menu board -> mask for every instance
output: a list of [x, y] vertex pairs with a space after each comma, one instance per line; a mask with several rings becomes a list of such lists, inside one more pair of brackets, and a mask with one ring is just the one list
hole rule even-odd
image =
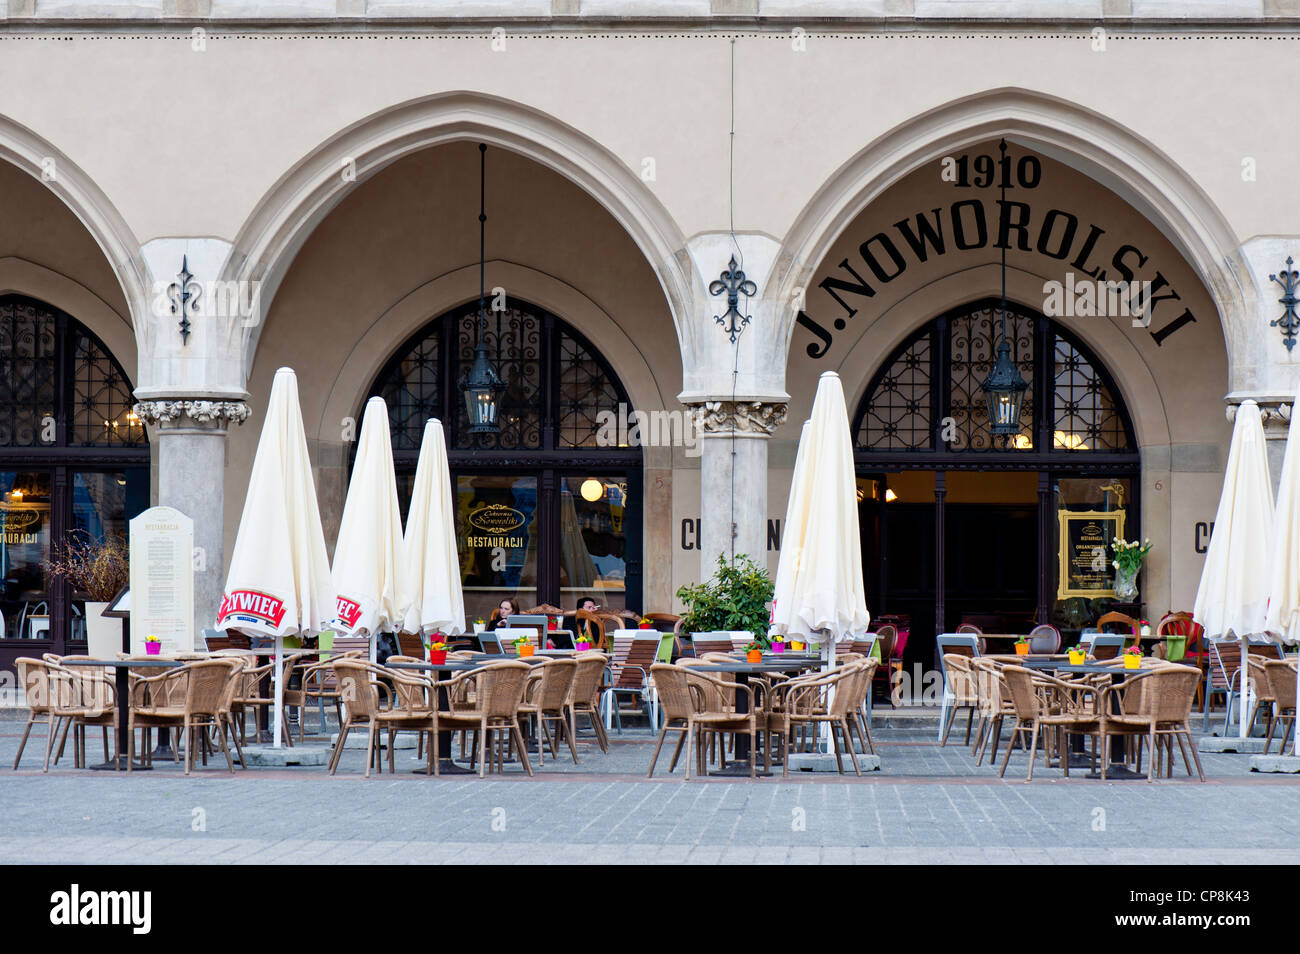
[[161, 640], [161, 653], [189, 652], [195, 648], [194, 633], [193, 560], [193, 521], [178, 510], [167, 507], [155, 507], [145, 511], [130, 521], [131, 652], [143, 655], [146, 636], [155, 635]]
[[1112, 541], [1123, 536], [1125, 511], [1064, 511], [1060, 511], [1058, 599], [1077, 597], [1091, 598], [1114, 597], [1114, 577]]

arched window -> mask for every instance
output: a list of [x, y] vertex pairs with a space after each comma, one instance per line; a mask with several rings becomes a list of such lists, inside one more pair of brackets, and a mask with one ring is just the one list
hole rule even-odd
[[75, 531], [99, 540], [111, 535], [125, 538], [128, 520], [148, 506], [150, 452], [145, 428], [133, 412], [132, 383], [117, 360], [97, 337], [68, 314], [39, 301], [16, 295], [0, 296], [0, 526], [0, 665], [11, 663], [14, 656], [66, 651], [67, 644], [85, 640], [83, 595], [71, 592], [64, 581], [48, 579], [45, 568], [54, 548]]
[[544, 602], [570, 609], [589, 595], [606, 608], [640, 607], [640, 450], [627, 439], [632, 412], [626, 391], [612, 369], [592, 343], [556, 315], [514, 299], [506, 309], [489, 313], [485, 337], [490, 357], [506, 388], [501, 401], [497, 435], [469, 435], [463, 391], [477, 341], [478, 313], [476, 300], [435, 319], [399, 348], [372, 385], [368, 395], [383, 397], [388, 408], [402, 506], [406, 508], [426, 419], [443, 421], [453, 478], [467, 615], [486, 617], [501, 599], [512, 596], [524, 607]]
[[853, 431], [862, 459], [960, 455], [978, 452], [1009, 461], [1054, 459], [1076, 461], [1085, 454], [1104, 455], [1112, 462], [1136, 461], [1136, 445], [1130, 420], [1108, 375], [1086, 348], [1066, 330], [1041, 314], [1008, 302], [1007, 334], [1012, 346], [1012, 357], [1029, 386], [1021, 408], [1021, 431], [1004, 445], [991, 436], [983, 385], [994, 359], [1001, 326], [1000, 302], [987, 299], [962, 307], [937, 318], [910, 336], [879, 368], [858, 410]]

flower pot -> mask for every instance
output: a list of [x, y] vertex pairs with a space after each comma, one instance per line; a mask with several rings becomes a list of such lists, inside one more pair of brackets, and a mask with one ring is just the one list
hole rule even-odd
[[534, 655], [535, 651], [535, 647], [531, 644], [524, 644], [519, 646], [518, 653], [519, 657], [529, 657]]
[[1086, 655], [1080, 651], [1080, 653], [1070, 652], [1069, 655], [1069, 660], [1071, 665], [1083, 665], [1086, 660]]
[[548, 620], [547, 627], [548, 631], [554, 631], [558, 630], [558, 621], [554, 618], [549, 618]]
[[638, 630], [653, 630], [653, 625], [649, 623], [643, 623], [638, 625]]
[[1028, 642], [1017, 642], [1015, 645], [1015, 651], [1016, 655], [1023, 656], [1029, 655], [1030, 645]]
[[431, 650], [429, 652], [429, 660], [431, 664], [446, 664], [447, 650]]
[[105, 602], [85, 601], [84, 606], [87, 646], [87, 654], [93, 658], [113, 658], [116, 653], [123, 651], [122, 632], [122, 620], [117, 618], [106, 618], [99, 614], [111, 604]]
[[145, 642], [145, 650], [147, 655], [159, 655], [161, 650], [161, 642]]
[[582, 652], [590, 651], [591, 647], [591, 643], [588, 641], [579, 641], [575, 643], [575, 651]]
[[773, 642], [771, 647], [774, 654], [782, 654], [785, 650], [785, 643], [781, 642]]
[[475, 635], [481, 635], [485, 631], [486, 625], [481, 623], [473, 623], [473, 630]]
[[749, 663], [754, 664], [760, 663], [762, 660], [762, 654], [761, 650], [751, 650], [746, 652], [746, 658]]
[[1141, 657], [1139, 656], [1128, 654], [1124, 654], [1124, 668], [1128, 670], [1136, 670], [1140, 668], [1141, 662]]
[[801, 641], [791, 641], [791, 650], [798, 652], [802, 652], [805, 648], [805, 644]]

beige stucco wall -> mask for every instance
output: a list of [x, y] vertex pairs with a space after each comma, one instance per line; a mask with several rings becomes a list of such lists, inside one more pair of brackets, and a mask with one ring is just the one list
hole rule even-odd
[[[136, 372], [128, 315], [146, 342], [137, 382], [170, 391], [248, 389], [252, 419], [232, 434], [225, 482], [227, 547], [231, 543], [271, 376], [280, 364], [297, 368], [330, 537], [343, 500], [341, 419], [354, 414], [380, 365], [423, 322], [476, 295], [476, 155], [470, 143], [509, 123], [509, 145], [492, 151], [488, 281], [547, 307], [579, 327], [611, 361], [639, 407], [674, 407], [687, 373], [724, 394], [725, 367], [688, 367], [704, 352], [678, 342], [712, 334], [716, 303], [703, 288], [726, 265], [717, 236], [729, 227], [729, 36], [702, 29], [650, 26], [631, 37], [615, 26], [509, 26], [500, 50], [486, 27], [232, 29], [208, 23], [200, 45], [185, 26], [53, 28], [9, 23], [0, 43], [0, 258], [38, 264], [104, 303], [73, 310]], [[1266, 275], [1299, 230], [1290, 194], [1300, 136], [1263, 91], [1289, 88], [1297, 39], [1289, 27], [1253, 37], [1195, 25], [1111, 28], [1100, 51], [1087, 24], [880, 28], [837, 23], [832, 36], [811, 25], [797, 44], [788, 23], [735, 30], [735, 228], [769, 247], [747, 349], [757, 385], [790, 396], [790, 419], [769, 446], [768, 517], [782, 517], [796, 425], [806, 417], [817, 372], [833, 367], [844, 376], [851, 409], [879, 361], [913, 328], [949, 306], [996, 290], [995, 253], [950, 253], [885, 285], [818, 362], [806, 357], [807, 332], [771, 334], [794, 321], [789, 294], [798, 277], [814, 318], [831, 322], [838, 307], [814, 286], [860, 242], [903, 217], [953, 201], [934, 171], [945, 137], [926, 124], [980, 125], [980, 137], [1034, 126], [1068, 163], [1048, 159], [1035, 207], [1050, 202], [1106, 229], [1106, 250], [1121, 236], [1147, 254], [1199, 319], [1157, 348], [1146, 332], [1096, 318], [1071, 327], [1106, 360], [1133, 412], [1144, 457], [1143, 531], [1157, 541], [1145, 592], [1161, 607], [1187, 605], [1199, 569], [1192, 524], [1211, 519], [1228, 431], [1221, 402], [1233, 389], [1295, 390], [1300, 358], [1280, 349]], [[233, 362], [145, 361], [147, 349], [179, 347], [168, 324], [147, 312], [149, 282], [171, 280], [183, 243], [203, 240], [208, 278], [249, 274], [269, 279], [266, 309]], [[697, 575], [698, 557], [681, 546], [681, 521], [701, 512], [698, 463], [656, 453], [647, 474], [647, 604]], [[1041, 305], [1041, 281], [1060, 274], [1038, 255], [1011, 255], [1010, 296]], [[439, 145], [396, 160], [404, 143], [436, 127]], [[354, 141], [374, 150], [349, 179], [345, 162]], [[44, 155], [57, 157], [58, 181], [33, 178]], [[410, 104], [455, 98], [456, 110], [423, 112]]]

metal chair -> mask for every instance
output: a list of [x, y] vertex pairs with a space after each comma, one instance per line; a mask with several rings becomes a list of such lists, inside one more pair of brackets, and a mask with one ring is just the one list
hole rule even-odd
[[981, 655], [978, 642], [980, 638], [979, 633], [967, 633], [959, 634], [941, 634], [936, 637], [937, 656], [943, 681], [943, 693], [938, 731], [936, 736], [936, 740], [942, 740], [945, 726], [948, 720], [948, 714], [956, 696], [949, 684], [948, 674], [944, 661], [944, 655], [951, 654], [973, 657]]

